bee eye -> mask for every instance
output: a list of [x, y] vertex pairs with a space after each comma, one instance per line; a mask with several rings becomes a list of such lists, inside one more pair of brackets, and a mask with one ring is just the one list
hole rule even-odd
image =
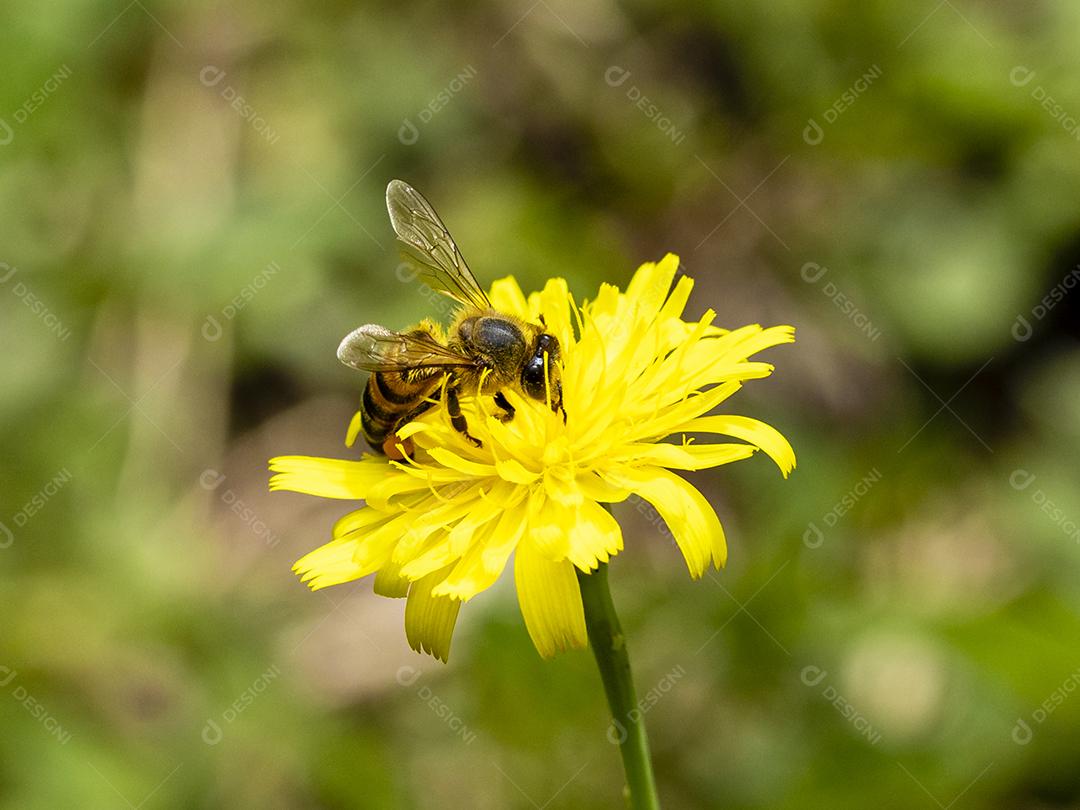
[[539, 357], [533, 357], [524, 365], [521, 377], [522, 390], [532, 398], [540, 400], [544, 399], [546, 395], [543, 355], [541, 352]]

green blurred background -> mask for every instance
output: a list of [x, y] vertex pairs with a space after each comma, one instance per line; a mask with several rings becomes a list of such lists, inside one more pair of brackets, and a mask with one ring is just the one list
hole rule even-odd
[[382, 194], [390, 177], [407, 179], [434, 201], [483, 281], [513, 272], [527, 290], [561, 274], [581, 297], [671, 249], [698, 283], [688, 314], [715, 307], [722, 325], [794, 323], [799, 342], [769, 352], [776, 375], [748, 385], [728, 408], [769, 420], [793, 440], [800, 467], [784, 482], [764, 457], [695, 476], [725, 521], [731, 551], [728, 569], [694, 584], [664, 530], [631, 503], [619, 509], [628, 544], [611, 569], [651, 730], [661, 794], [668, 808], [1080, 808], [1080, 471], [1080, 269], [1080, 6], [1070, 0], [720, 3], [218, 4], [146, 0], [101, 3], [8, 1], [0, 12], [0, 605], [0, 807], [599, 808], [620, 806], [621, 771], [598, 678], [586, 651], [542, 662], [525, 635], [509, 577], [463, 610], [448, 667], [411, 653], [403, 639], [402, 602], [374, 598], [367, 581], [311, 594], [289, 572], [292, 561], [320, 543], [347, 505], [266, 491], [265, 459], [283, 453], [347, 456], [342, 439], [362, 381], [333, 357], [341, 335], [369, 320], [399, 328], [433, 312], [431, 303], [400, 282]]

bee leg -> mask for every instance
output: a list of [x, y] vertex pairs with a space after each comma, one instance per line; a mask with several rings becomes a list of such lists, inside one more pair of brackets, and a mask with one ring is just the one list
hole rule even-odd
[[460, 403], [458, 397], [457, 386], [453, 384], [448, 384], [445, 389], [445, 393], [447, 412], [450, 417], [452, 426], [468, 440], [477, 447], [482, 447], [481, 441], [469, 434], [467, 422], [461, 410]]
[[513, 419], [516, 411], [505, 396], [503, 392], [500, 391], [495, 394], [494, 399], [495, 404], [505, 412], [496, 417], [502, 422], [508, 422]]
[[401, 418], [397, 424], [396, 428], [402, 427], [420, 416], [434, 405], [435, 401], [429, 398], [424, 398], [416, 407]]
[[[411, 458], [414, 448], [411, 438], [402, 441], [397, 438], [396, 434], [397, 430], [414, 420], [432, 407], [436, 402], [431, 399], [425, 399], [397, 421], [392, 431], [387, 435], [382, 447], [383, 453], [392, 459], [401, 460], [406, 457]], [[397, 449], [400, 443], [404, 449], [402, 450]]]

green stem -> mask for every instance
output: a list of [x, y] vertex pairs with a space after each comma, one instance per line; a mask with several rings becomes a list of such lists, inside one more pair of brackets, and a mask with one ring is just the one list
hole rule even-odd
[[641, 713], [638, 707], [625, 640], [612, 600], [608, 583], [608, 564], [602, 563], [592, 575], [577, 571], [583, 603], [588, 636], [600, 673], [613, 719], [608, 735], [610, 742], [619, 744], [625, 772], [629, 807], [635, 810], [660, 810], [650, 759], [648, 741]]

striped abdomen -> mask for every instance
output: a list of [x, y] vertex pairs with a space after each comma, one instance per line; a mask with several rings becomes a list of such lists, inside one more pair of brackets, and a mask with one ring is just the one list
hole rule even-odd
[[424, 400], [437, 391], [442, 375], [427, 369], [421, 376], [417, 370], [402, 372], [374, 372], [370, 374], [362, 399], [361, 418], [362, 434], [372, 449], [379, 453], [400, 457], [393, 447], [386, 447], [388, 437], [392, 440], [392, 433], [405, 422], [417, 416], [431, 404]]

